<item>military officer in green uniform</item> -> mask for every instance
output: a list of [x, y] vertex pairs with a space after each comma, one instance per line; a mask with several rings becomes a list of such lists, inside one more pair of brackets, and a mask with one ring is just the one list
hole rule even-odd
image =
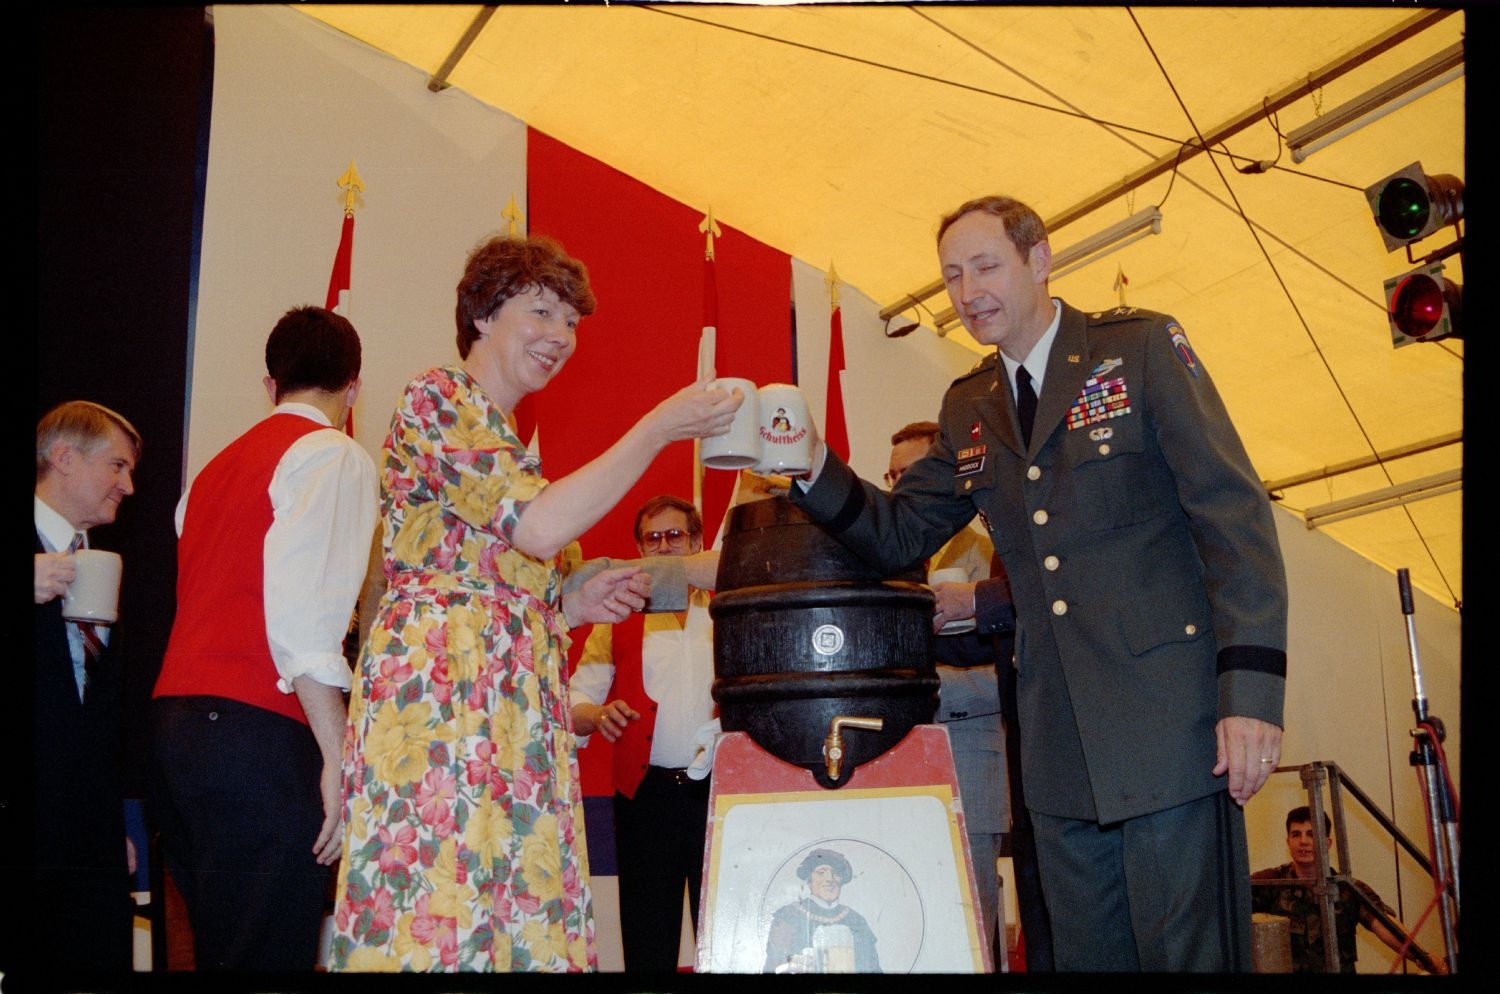
[[1051, 253], [1043, 223], [1033, 210], [1010, 198], [988, 197], [962, 204], [938, 229], [939, 257], [950, 298], [969, 333], [999, 350], [951, 386], [943, 401], [938, 442], [887, 495], [858, 478], [818, 441], [812, 474], [792, 488], [792, 499], [873, 563], [891, 572], [922, 560], [979, 513], [1009, 574], [1016, 609], [1021, 758], [1059, 971], [1233, 971], [1250, 969], [1250, 900], [1243, 806], [1279, 761], [1287, 626], [1286, 581], [1268, 500], [1207, 372], [1175, 319], [1130, 307], [1086, 315], [1049, 295]]

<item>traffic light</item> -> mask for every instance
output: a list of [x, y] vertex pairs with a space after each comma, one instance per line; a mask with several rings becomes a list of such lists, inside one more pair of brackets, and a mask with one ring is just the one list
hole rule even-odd
[[1463, 183], [1454, 176], [1445, 174], [1429, 176], [1423, 172], [1420, 162], [1415, 162], [1365, 189], [1365, 194], [1388, 252], [1419, 241], [1441, 228], [1463, 218]]
[[1394, 348], [1451, 337], [1462, 338], [1461, 319], [1462, 287], [1445, 277], [1441, 259], [1462, 251], [1463, 234], [1457, 223], [1463, 219], [1463, 182], [1450, 174], [1427, 175], [1418, 161], [1365, 188], [1366, 198], [1388, 252], [1405, 247], [1408, 263], [1416, 262], [1411, 246], [1444, 227], [1454, 225], [1456, 238], [1452, 243], [1425, 255], [1418, 268], [1386, 280], [1384, 286], [1389, 328]]
[[1397, 348], [1418, 342], [1429, 342], [1448, 337], [1462, 337], [1461, 318], [1462, 287], [1443, 277], [1444, 269], [1442, 263], [1431, 263], [1386, 281], [1384, 285], [1393, 348]]

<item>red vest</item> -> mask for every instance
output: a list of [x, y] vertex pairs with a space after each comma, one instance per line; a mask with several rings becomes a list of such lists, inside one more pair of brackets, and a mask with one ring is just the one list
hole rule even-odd
[[611, 697], [622, 699], [641, 715], [639, 720], [628, 725], [624, 733], [613, 745], [613, 773], [615, 790], [629, 798], [633, 797], [648, 768], [658, 704], [646, 694], [643, 677], [642, 650], [645, 614], [632, 613], [626, 621], [614, 625], [611, 635], [612, 656], [615, 670]]
[[194, 481], [178, 547], [177, 613], [154, 697], [210, 695], [232, 699], [307, 723], [297, 695], [280, 692], [267, 638], [264, 599], [264, 539], [274, 519], [267, 488], [282, 457], [299, 438], [327, 427], [299, 415], [282, 413], [261, 421], [211, 460]]

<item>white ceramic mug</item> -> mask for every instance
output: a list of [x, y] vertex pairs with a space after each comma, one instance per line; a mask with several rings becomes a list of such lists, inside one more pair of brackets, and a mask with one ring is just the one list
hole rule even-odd
[[[963, 567], [949, 567], [931, 571], [928, 575], [928, 587], [934, 587], [943, 583], [968, 583], [968, 573]], [[940, 629], [938, 634], [943, 635], [960, 634], [974, 630], [977, 626], [976, 618], [960, 619], [948, 622]]]
[[744, 400], [736, 413], [727, 433], [702, 439], [700, 445], [700, 458], [703, 465], [710, 468], [736, 470], [753, 467], [762, 460], [762, 447], [758, 430], [759, 418], [756, 386], [751, 380], [740, 378], [718, 378], [711, 382], [710, 387], [731, 392], [737, 387], [743, 392]]
[[811, 436], [806, 400], [798, 387], [786, 384], [769, 384], [759, 389], [759, 435], [762, 451], [760, 462], [755, 468], [757, 472], [787, 475], [798, 475], [808, 472], [811, 467]]
[[64, 596], [62, 611], [64, 618], [69, 620], [98, 623], [114, 623], [118, 618], [118, 598], [122, 572], [122, 560], [119, 554], [110, 551], [81, 548], [72, 553], [76, 573]]

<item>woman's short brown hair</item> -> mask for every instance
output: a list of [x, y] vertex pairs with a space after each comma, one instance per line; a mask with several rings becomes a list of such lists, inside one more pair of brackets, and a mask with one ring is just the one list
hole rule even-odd
[[495, 236], [479, 244], [468, 256], [463, 274], [457, 286], [456, 319], [459, 357], [465, 359], [480, 333], [474, 322], [492, 317], [509, 297], [535, 289], [549, 289], [583, 316], [593, 313], [597, 303], [589, 284], [587, 269], [582, 262], [569, 256], [558, 242], [545, 236], [509, 238]]

